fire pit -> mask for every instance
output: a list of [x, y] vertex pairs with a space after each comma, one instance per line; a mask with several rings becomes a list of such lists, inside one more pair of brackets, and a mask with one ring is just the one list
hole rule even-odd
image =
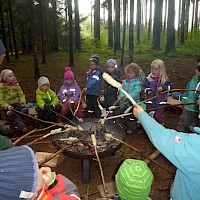
[[84, 122], [78, 124], [85, 130], [83, 131], [76, 131], [64, 132], [60, 134], [54, 135], [53, 138], [57, 147], [62, 148], [65, 146], [70, 144], [70, 140], [64, 140], [67, 138], [76, 138], [79, 142], [72, 145], [72, 147], [64, 151], [64, 154], [70, 157], [75, 158], [82, 159], [82, 179], [83, 183], [88, 183], [90, 179], [90, 165], [91, 159], [95, 158], [96, 157], [92, 143], [91, 138], [91, 134], [94, 133], [97, 141], [97, 149], [99, 157], [102, 158], [107, 156], [112, 155], [121, 147], [121, 143], [113, 139], [109, 139], [105, 137], [105, 134], [108, 133], [112, 134], [115, 137], [121, 140], [124, 140], [124, 130], [119, 126], [115, 124], [110, 125], [102, 125], [94, 122], [88, 121]]

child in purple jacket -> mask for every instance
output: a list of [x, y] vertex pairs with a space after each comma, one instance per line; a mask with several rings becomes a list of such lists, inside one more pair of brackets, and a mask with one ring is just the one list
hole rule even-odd
[[149, 110], [149, 115], [155, 119], [158, 123], [163, 124], [164, 122], [164, 109], [163, 104], [164, 106], [167, 102], [167, 94], [165, 93], [161, 93], [164, 91], [171, 90], [173, 86], [172, 82], [169, 80], [166, 72], [165, 65], [163, 61], [159, 59], [155, 59], [151, 64], [151, 72], [146, 79], [144, 85], [145, 92], [146, 94], [146, 98], [147, 110]]
[[[83, 117], [82, 104], [81, 102], [79, 103], [80, 96], [81, 92], [81, 90], [77, 83], [74, 79], [74, 73], [72, 72], [70, 67], [65, 67], [64, 80], [64, 82], [59, 91], [57, 95], [62, 105], [62, 109], [60, 114], [64, 116], [68, 114], [70, 112], [70, 108], [74, 110], [76, 110], [78, 105], [77, 116], [77, 117], [81, 118]], [[59, 117], [57, 122], [61, 122], [63, 118]]]

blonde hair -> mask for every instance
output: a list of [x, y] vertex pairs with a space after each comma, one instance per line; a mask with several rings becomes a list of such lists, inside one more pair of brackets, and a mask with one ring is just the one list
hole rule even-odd
[[134, 72], [136, 76], [138, 76], [140, 81], [141, 81], [143, 85], [145, 79], [145, 75], [141, 68], [135, 63], [131, 63], [128, 65], [124, 67], [126, 75], [129, 71], [130, 71]]
[[[159, 59], [155, 59], [151, 64], [151, 67], [159, 67], [160, 75], [160, 81], [163, 85], [166, 81], [167, 79], [168, 81], [168, 78], [165, 67], [164, 61], [163, 61]], [[148, 77], [148, 78], [151, 77], [152, 73], [150, 73]]]

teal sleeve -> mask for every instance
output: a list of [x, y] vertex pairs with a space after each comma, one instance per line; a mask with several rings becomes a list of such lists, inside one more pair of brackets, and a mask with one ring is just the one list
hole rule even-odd
[[145, 112], [141, 112], [143, 113], [140, 113], [138, 118], [147, 134], [150, 140], [157, 149], [171, 162], [178, 168], [183, 171], [189, 171], [194, 172], [195, 170], [199, 170], [198, 168], [200, 161], [200, 135], [194, 134], [188, 134], [180, 132], [178, 132], [172, 129], [168, 129], [158, 123], [151, 117]]

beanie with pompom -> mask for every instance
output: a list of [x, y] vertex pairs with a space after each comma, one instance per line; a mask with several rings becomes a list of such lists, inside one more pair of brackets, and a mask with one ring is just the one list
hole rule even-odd
[[97, 65], [99, 65], [99, 62], [100, 60], [98, 55], [94, 55], [90, 57], [89, 62], [93, 62]]
[[67, 66], [68, 67], [65, 67], [64, 79], [66, 79], [64, 80], [68, 79], [74, 80], [74, 74], [71, 70], [71, 68]]

